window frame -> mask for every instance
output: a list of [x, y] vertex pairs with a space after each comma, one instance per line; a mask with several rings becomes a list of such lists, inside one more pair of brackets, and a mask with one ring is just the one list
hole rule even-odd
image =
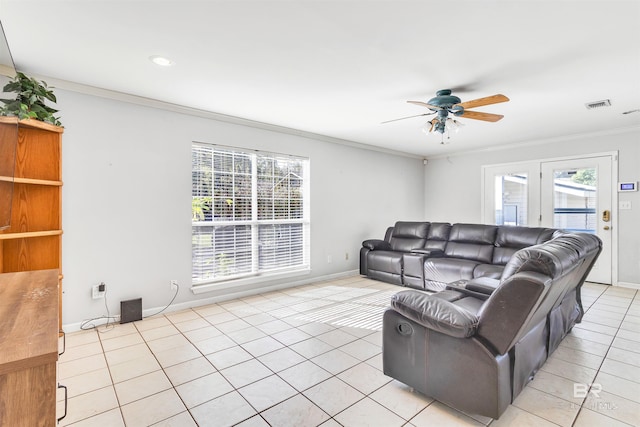
[[[260, 150], [193, 141], [191, 146], [192, 162], [192, 201], [197, 197], [194, 193], [195, 173], [193, 158], [196, 147], [205, 147], [212, 150], [211, 157], [212, 172], [211, 183], [211, 220], [196, 220], [192, 206], [192, 290], [197, 293], [196, 289], [202, 289], [210, 285], [220, 289], [224, 283], [232, 282], [241, 284], [267, 280], [278, 277], [310, 273], [310, 191], [310, 160], [306, 157]], [[214, 266], [213, 277], [205, 278], [196, 278], [196, 248], [195, 244], [196, 230], [205, 227], [213, 227], [212, 236], [212, 243], [215, 238], [215, 228], [228, 227], [247, 226], [250, 228], [251, 271], [217, 276]], [[302, 205], [299, 218], [259, 218], [259, 203], [258, 172], [257, 159], [261, 156], [277, 160], [298, 162], [302, 171], [302, 176], [296, 177], [303, 182], [300, 187], [302, 199], [292, 198], [289, 191], [289, 197], [285, 199], [289, 208], [293, 199], [300, 200]], [[216, 151], [248, 156], [251, 161], [250, 185], [251, 193], [250, 218], [238, 219], [216, 219], [214, 209], [215, 192], [214, 161]], [[300, 225], [301, 254], [299, 263], [266, 269], [260, 267], [260, 242], [259, 237], [262, 226], [282, 226]], [[276, 259], [278, 253], [274, 252]], [[232, 175], [237, 174], [233, 170]]]

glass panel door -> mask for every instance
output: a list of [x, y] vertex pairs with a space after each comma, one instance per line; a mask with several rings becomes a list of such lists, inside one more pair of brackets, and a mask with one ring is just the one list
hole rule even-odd
[[611, 284], [616, 276], [614, 270], [615, 266], [613, 248], [615, 228], [617, 224], [614, 193], [612, 185], [614, 174], [614, 155], [596, 155], [589, 157], [552, 161], [536, 161], [508, 164], [483, 166], [482, 207], [482, 222], [486, 224], [511, 225], [535, 227], [540, 226], [595, 234], [603, 241], [603, 249], [588, 278], [589, 281], [607, 284]]
[[495, 224], [500, 225], [527, 225], [528, 194], [527, 191], [528, 176], [527, 172], [519, 172], [517, 173], [499, 174], [495, 176], [495, 191], [494, 204]]
[[595, 233], [597, 224], [596, 210], [597, 204], [597, 169], [592, 167], [578, 169], [568, 168], [555, 169], [553, 173], [554, 178], [553, 193], [554, 204], [553, 209], [553, 227], [578, 232]]
[[612, 188], [612, 156], [607, 156], [545, 162], [541, 162], [541, 225], [573, 231], [596, 234], [603, 241], [603, 249], [587, 280], [607, 284], [612, 284], [612, 232], [615, 223]]
[[487, 166], [483, 167], [483, 177], [484, 181], [482, 201], [483, 223], [500, 225], [521, 226], [538, 226], [539, 206], [536, 197], [539, 192], [539, 162], [531, 163], [518, 163], [506, 165]]

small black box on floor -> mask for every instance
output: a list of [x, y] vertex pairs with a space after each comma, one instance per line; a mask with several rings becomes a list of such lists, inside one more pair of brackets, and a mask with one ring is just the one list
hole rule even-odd
[[142, 320], [142, 299], [140, 298], [125, 301], [121, 301], [121, 318], [120, 323], [122, 324], [140, 320]]

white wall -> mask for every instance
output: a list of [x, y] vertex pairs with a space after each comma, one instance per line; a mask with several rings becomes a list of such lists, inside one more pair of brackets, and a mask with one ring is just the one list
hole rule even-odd
[[[311, 172], [311, 275], [305, 278], [323, 277], [357, 269], [359, 248], [363, 239], [383, 237], [386, 227], [398, 220], [422, 219], [424, 202], [424, 167], [421, 159], [393, 155], [320, 140], [229, 123], [58, 89], [58, 104], [65, 129], [63, 137], [63, 290], [63, 324], [73, 326], [86, 319], [106, 314], [103, 300], [91, 300], [90, 287], [103, 281], [107, 284], [108, 310], [118, 315], [120, 300], [142, 297], [144, 309], [163, 307], [172, 297], [168, 280], [177, 279], [182, 286], [175, 303], [184, 305], [197, 304], [199, 300], [220, 296], [220, 292], [195, 295], [189, 290], [191, 283], [191, 182], [191, 144], [194, 140], [310, 157]], [[327, 263], [327, 254], [332, 256], [332, 263]]]
[[[446, 158], [429, 159], [428, 164], [425, 169], [425, 218], [434, 221], [465, 222], [478, 223], [481, 219], [481, 166], [484, 165], [615, 151], [619, 151], [619, 181], [640, 181], [640, 130], [636, 128], [615, 133], [559, 139], [555, 141], [538, 144], [530, 144], [516, 148], [494, 149], [450, 156]], [[640, 208], [640, 193], [619, 193], [619, 201], [632, 201], [632, 210], [619, 210], [618, 243], [618, 281], [636, 284], [640, 284]]]

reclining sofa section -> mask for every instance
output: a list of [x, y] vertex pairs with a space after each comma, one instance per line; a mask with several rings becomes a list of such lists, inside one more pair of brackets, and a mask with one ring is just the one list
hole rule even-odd
[[455, 224], [432, 222], [406, 222], [400, 221], [387, 229], [384, 240], [373, 239], [363, 241], [360, 256], [360, 274], [375, 279], [394, 284], [432, 291], [444, 290], [449, 283], [458, 281], [484, 277], [498, 280], [502, 276], [505, 266], [513, 254], [520, 249], [548, 241], [554, 237], [555, 229], [473, 224]]
[[509, 260], [500, 279], [479, 278], [451, 284], [446, 290], [432, 294], [415, 290], [404, 290], [391, 297], [391, 307], [385, 311], [383, 321], [383, 368], [385, 375], [392, 377], [431, 397], [463, 411], [497, 419], [518, 395], [576, 323], [580, 322], [583, 312], [580, 295], [580, 288], [601, 251], [602, 243], [595, 235], [580, 233], [559, 233], [556, 237], [544, 243], [517, 251]]

